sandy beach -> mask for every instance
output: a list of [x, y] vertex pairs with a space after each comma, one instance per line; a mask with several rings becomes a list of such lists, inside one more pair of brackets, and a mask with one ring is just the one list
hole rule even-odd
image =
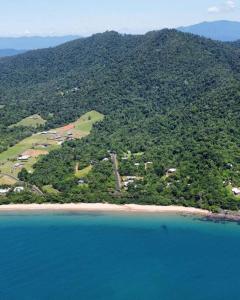
[[139, 205], [133, 204], [119, 205], [104, 203], [80, 203], [54, 204], [47, 203], [43, 204], [18, 204], [0, 205], [0, 212], [9, 211], [61, 211], [98, 212], [98, 211], [105, 212], [116, 212], [151, 213], [173, 213], [186, 214], [208, 216], [212, 214], [209, 211], [190, 207], [173, 206], [169, 206]]

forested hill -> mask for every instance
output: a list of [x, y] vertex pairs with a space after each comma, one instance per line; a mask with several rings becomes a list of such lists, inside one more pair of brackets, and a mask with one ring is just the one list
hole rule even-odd
[[232, 43], [233, 46], [240, 48], [240, 40], [237, 41]]
[[[5, 127], [33, 114], [40, 114], [47, 122], [47, 127], [55, 127], [77, 119], [83, 113], [93, 109], [105, 114], [105, 120], [97, 125], [89, 137], [77, 142], [71, 142], [64, 145], [63, 149], [51, 153], [37, 164], [34, 174], [25, 178], [38, 186], [51, 185], [63, 193], [65, 199], [139, 202], [160, 204], [177, 203], [202, 207], [219, 207], [238, 208], [238, 199], [232, 195], [230, 184], [240, 186], [239, 138], [240, 134], [239, 122], [240, 112], [240, 50], [233, 46], [173, 30], [163, 30], [136, 36], [119, 34], [115, 32], [108, 32], [68, 43], [52, 49], [34, 51], [15, 57], [0, 60], [0, 104], [5, 105], [0, 114], [2, 136], [14, 136], [14, 129], [10, 133]], [[115, 199], [110, 192], [115, 187], [111, 178], [112, 168], [110, 162], [102, 167], [101, 160], [108, 155], [108, 150], [115, 151], [120, 158], [128, 151], [138, 154], [120, 162], [120, 176], [136, 176], [142, 180], [123, 192]], [[83, 167], [88, 166], [94, 160], [93, 170], [85, 179], [88, 183], [87, 188], [78, 189], [74, 173], [76, 163]], [[174, 176], [166, 176], [166, 172], [170, 167], [178, 169]], [[145, 162], [151, 162], [152, 168], [146, 169]]]

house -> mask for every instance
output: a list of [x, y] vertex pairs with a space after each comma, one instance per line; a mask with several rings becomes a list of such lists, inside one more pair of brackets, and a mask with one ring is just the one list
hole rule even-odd
[[232, 169], [233, 168], [233, 164], [232, 163], [228, 163], [224, 166], [228, 169]]
[[28, 155], [21, 155], [23, 156], [19, 156], [18, 159], [18, 160], [22, 161], [26, 161], [31, 157]]
[[127, 175], [126, 180], [137, 180], [139, 178], [136, 176], [128, 176]]
[[177, 169], [175, 168], [172, 168], [168, 169], [167, 173], [169, 174], [173, 174], [176, 173]]
[[0, 189], [0, 196], [3, 196], [7, 194], [11, 189], [10, 188], [6, 188], [4, 189]]
[[149, 161], [144, 164], [145, 165], [145, 169], [146, 171], [148, 167], [154, 163]]
[[23, 163], [16, 163], [14, 166], [14, 168], [19, 168], [23, 166]]
[[20, 193], [24, 191], [24, 187], [15, 187], [14, 190], [15, 193]]
[[128, 185], [134, 183], [134, 180], [132, 179], [130, 179], [123, 182], [124, 187], [128, 188], [126, 187], [130, 186]]
[[109, 161], [109, 158], [103, 158], [102, 161], [105, 162]]
[[137, 180], [139, 180], [139, 177], [133, 176], [125, 176], [127, 177], [123, 177], [123, 186], [127, 189], [130, 184], [132, 184]]
[[84, 185], [85, 183], [86, 182], [82, 179], [81, 178], [78, 182], [78, 185]]
[[233, 194], [237, 196], [240, 195], [240, 188], [232, 188], [232, 192], [235, 193]]
[[75, 92], [79, 91], [79, 88], [77, 87], [74, 88], [73, 89], [72, 87], [71, 92]]

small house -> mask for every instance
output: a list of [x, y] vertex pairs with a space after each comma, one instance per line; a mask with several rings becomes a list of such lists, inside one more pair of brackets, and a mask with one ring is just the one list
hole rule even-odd
[[14, 190], [15, 193], [20, 193], [24, 191], [24, 187], [15, 187]]
[[177, 169], [175, 168], [172, 168], [168, 169], [167, 173], [169, 174], [173, 174], [176, 173]]
[[78, 182], [78, 185], [84, 185], [85, 183], [86, 182], [82, 179], [81, 178]]
[[109, 158], [103, 158], [102, 161], [105, 162], [109, 161]]
[[52, 134], [54, 135], [57, 134], [57, 131], [52, 130], [47, 133]]
[[0, 196], [3, 196], [7, 194], [11, 189], [9, 188], [3, 188], [5, 189], [0, 189]]
[[18, 157], [18, 160], [22, 161], [26, 161], [31, 157], [29, 155], [22, 155]]
[[240, 195], [240, 188], [232, 188], [232, 192], [235, 193], [233, 194], [237, 196]]
[[14, 163], [14, 168], [19, 168], [23, 166], [23, 163], [16, 163], [15, 165]]

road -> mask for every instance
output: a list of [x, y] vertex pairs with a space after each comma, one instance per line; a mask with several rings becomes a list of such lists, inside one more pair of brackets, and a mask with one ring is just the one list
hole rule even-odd
[[29, 184], [30, 183], [26, 183], [21, 181], [16, 177], [12, 175], [4, 173], [0, 173], [0, 176], [4, 176], [8, 177], [17, 181], [17, 183], [24, 185], [25, 183], [32, 191], [33, 192], [39, 195], [44, 195], [44, 194], [37, 186]]
[[121, 177], [119, 173], [118, 167], [118, 163], [117, 156], [116, 154], [111, 154], [111, 158], [113, 165], [115, 178], [116, 184], [116, 191], [119, 192], [121, 191], [122, 185]]

